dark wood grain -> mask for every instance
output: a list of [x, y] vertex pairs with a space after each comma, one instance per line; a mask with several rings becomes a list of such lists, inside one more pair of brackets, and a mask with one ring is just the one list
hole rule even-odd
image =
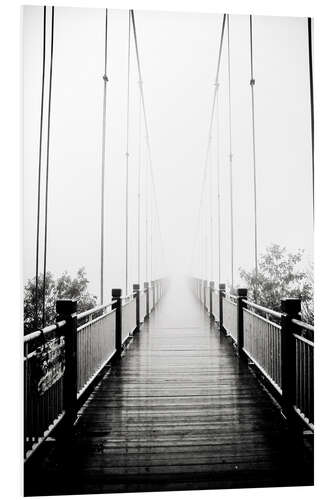
[[313, 484], [313, 467], [311, 454], [306, 454], [302, 441], [291, 434], [281, 416], [280, 411], [249, 370], [245, 362], [236, 356], [230, 338], [222, 336], [187, 289], [177, 284], [167, 294], [121, 358], [108, 371], [79, 413], [80, 417], [71, 441], [46, 443], [43, 452], [27, 467], [25, 477], [25, 495], [70, 494], [194, 489], [257, 487]]

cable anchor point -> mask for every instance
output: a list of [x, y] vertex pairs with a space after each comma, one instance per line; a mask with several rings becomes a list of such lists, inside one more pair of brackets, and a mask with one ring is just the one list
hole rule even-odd
[[104, 82], [108, 82], [109, 80], [106, 74], [104, 74], [103, 77]]
[[255, 85], [255, 79], [252, 78], [250, 81], [250, 85], [253, 86]]

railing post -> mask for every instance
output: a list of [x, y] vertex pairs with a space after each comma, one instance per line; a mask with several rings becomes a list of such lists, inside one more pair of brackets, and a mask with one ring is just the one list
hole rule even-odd
[[136, 330], [138, 331], [140, 328], [140, 284], [133, 284], [133, 288], [134, 296], [136, 300]]
[[153, 301], [152, 305], [152, 309], [154, 310], [156, 305], [155, 288], [155, 281], [151, 281], [152, 293]]
[[283, 411], [289, 422], [293, 422], [295, 417], [293, 409], [295, 401], [296, 371], [296, 345], [291, 320], [294, 318], [298, 318], [301, 310], [301, 300], [297, 298], [287, 298], [281, 300], [281, 309], [282, 313], [281, 324], [281, 367]]
[[64, 418], [65, 432], [70, 433], [77, 417], [77, 301], [70, 299], [63, 299], [56, 302], [56, 310], [59, 321], [65, 320], [66, 324], [64, 328], [65, 346], [65, 360], [64, 383], [64, 404], [65, 416]]
[[112, 289], [112, 300], [116, 300], [116, 305], [115, 303], [114, 307], [116, 310], [116, 315], [115, 342], [116, 352], [117, 356], [120, 356], [122, 348], [122, 293], [122, 289]]
[[144, 290], [146, 294], [146, 315], [149, 319], [149, 288], [149, 284], [148, 282], [144, 282]]
[[209, 314], [210, 318], [213, 318], [213, 292], [215, 284], [215, 282], [214, 281], [210, 281], [209, 284]]
[[238, 353], [240, 356], [243, 354], [244, 340], [244, 330], [243, 313], [243, 309], [247, 306], [242, 301], [247, 299], [247, 294], [248, 290], [245, 288], [238, 288], [237, 291], [237, 345]]
[[207, 296], [206, 298], [207, 292], [206, 294], [207, 290], [207, 280], [203, 280], [203, 293], [204, 291], [203, 295], [204, 301], [203, 300], [204, 308], [207, 309], [207, 303], [206, 305], [207, 300]]
[[219, 322], [220, 332], [226, 333], [223, 325], [223, 299], [225, 296], [226, 285], [224, 284], [219, 284]]

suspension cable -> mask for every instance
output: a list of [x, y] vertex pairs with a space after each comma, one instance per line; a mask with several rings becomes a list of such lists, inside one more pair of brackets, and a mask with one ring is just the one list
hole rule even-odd
[[311, 143], [312, 165], [312, 190], [313, 212], [313, 219], [314, 217], [314, 107], [313, 84], [313, 73], [312, 50], [312, 20], [310, 16], [308, 19], [308, 40], [309, 62], [309, 69], [310, 91], [310, 98], [311, 120]]
[[47, 247], [48, 225], [48, 199], [49, 177], [49, 161], [50, 139], [50, 123], [51, 113], [52, 91], [53, 62], [54, 33], [54, 8], [52, 5], [51, 26], [51, 37], [50, 60], [49, 85], [48, 105], [47, 126], [47, 136], [46, 159], [46, 169], [45, 192], [45, 204], [44, 227], [44, 254], [43, 277], [43, 299], [42, 320], [43, 328], [45, 325], [45, 311], [46, 289], [46, 276], [47, 254]]
[[126, 232], [125, 255], [125, 268], [126, 296], [128, 293], [128, 264], [129, 242], [128, 243], [129, 235], [129, 192], [128, 194], [129, 186], [129, 143], [130, 109], [130, 66], [131, 44], [131, 14], [129, 10], [128, 29], [128, 44], [127, 67], [127, 107], [126, 130], [126, 177], [125, 206], [125, 228]]
[[151, 180], [152, 188], [153, 201], [155, 209], [156, 215], [156, 219], [159, 237], [160, 238], [163, 256], [164, 256], [164, 248], [162, 234], [161, 229], [160, 218], [157, 201], [156, 187], [153, 168], [152, 163], [152, 158], [150, 140], [148, 124], [146, 108], [143, 88], [143, 84], [141, 66], [139, 54], [137, 36], [135, 20], [134, 11], [130, 10], [131, 15], [135, 47], [137, 66], [139, 78], [140, 87], [142, 104], [143, 115], [144, 119], [145, 133], [147, 149], [148, 157], [148, 162]]
[[[204, 165], [202, 181], [201, 186], [201, 190], [199, 206], [197, 218], [197, 224], [196, 229], [194, 235], [195, 240], [198, 234], [200, 213], [202, 209], [203, 200], [206, 181], [207, 177], [208, 163], [208, 159], [211, 146], [212, 136], [212, 131], [215, 111], [217, 92], [219, 80], [219, 76], [220, 70], [222, 49], [225, 29], [226, 14], [224, 14], [223, 19], [220, 40], [218, 56], [218, 60], [216, 73], [214, 85], [214, 90], [212, 106], [210, 120], [209, 124], [208, 141], [205, 158]], [[193, 258], [193, 252], [192, 254], [192, 260]]]
[[139, 133], [138, 156], [138, 174], [137, 197], [137, 229], [138, 233], [137, 238], [137, 248], [138, 270], [138, 283], [140, 286], [141, 276], [141, 173], [142, 151], [142, 111], [141, 94], [139, 88], [139, 130], [138, 135]]
[[146, 158], [145, 167], [145, 187], [146, 185], [145, 194], [146, 199], [145, 210], [145, 235], [146, 243], [145, 245], [146, 249], [145, 256], [146, 260], [145, 265], [145, 270], [146, 282], [148, 282], [148, 254], [149, 250], [148, 243], [148, 221], [149, 213], [148, 215], [149, 199], [149, 186], [148, 177], [149, 173], [148, 166], [148, 157]]
[[233, 202], [233, 164], [232, 141], [232, 119], [231, 96], [231, 69], [230, 46], [230, 17], [228, 13], [227, 20], [227, 35], [228, 67], [228, 90], [229, 112], [229, 164], [230, 196], [230, 230], [231, 236], [230, 240], [231, 250], [231, 287], [233, 290], [234, 284], [234, 225]]
[[39, 263], [39, 247], [40, 225], [40, 210], [41, 188], [41, 171], [42, 153], [43, 131], [44, 102], [45, 74], [45, 57], [46, 35], [46, 6], [44, 6], [43, 11], [43, 38], [42, 61], [42, 79], [41, 94], [40, 117], [39, 145], [38, 168], [38, 182], [37, 205], [37, 213], [36, 236], [36, 241], [35, 286], [35, 329], [37, 330], [39, 325], [38, 316], [38, 285]]
[[[213, 270], [213, 167], [212, 169], [213, 165], [212, 151], [210, 148], [209, 169], [209, 210], [210, 232], [210, 280], [213, 280], [214, 271]], [[208, 195], [208, 191], [207, 189], [207, 193]]]
[[108, 81], [107, 70], [108, 41], [108, 8], [105, 11], [105, 29], [104, 52], [104, 64], [103, 87], [103, 107], [102, 130], [102, 157], [101, 180], [101, 245], [100, 252], [101, 250], [100, 261], [100, 296], [101, 304], [103, 304], [104, 298], [104, 226], [105, 204], [105, 163], [106, 141], [106, 115], [107, 93], [107, 85]]
[[218, 228], [218, 282], [221, 283], [221, 196], [220, 173], [220, 155], [219, 140], [220, 134], [219, 111], [219, 95], [217, 92], [217, 103], [216, 122], [217, 146], [216, 150], [217, 158], [216, 166], [217, 184], [217, 194], [218, 222], [217, 220]]
[[254, 222], [255, 236], [254, 240], [255, 246], [255, 278], [254, 297], [255, 301], [257, 299], [258, 273], [258, 239], [257, 232], [258, 234], [257, 225], [257, 192], [256, 159], [255, 126], [255, 116], [254, 93], [254, 86], [255, 84], [253, 66], [253, 34], [252, 19], [252, 15], [250, 15], [250, 52], [251, 74], [250, 86], [251, 88], [251, 99], [252, 121], [252, 135], [253, 157], [253, 173], [254, 195]]
[[151, 250], [150, 263], [150, 281], [153, 281], [153, 261], [154, 257], [153, 246], [153, 236], [154, 226], [153, 207], [153, 198], [151, 198], [151, 207], [150, 212], [151, 210], [150, 225], [150, 246]]

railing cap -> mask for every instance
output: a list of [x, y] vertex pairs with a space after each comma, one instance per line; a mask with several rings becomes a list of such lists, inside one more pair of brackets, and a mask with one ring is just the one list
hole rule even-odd
[[301, 311], [301, 299], [297, 298], [284, 298], [282, 299], [281, 300], [281, 311], [286, 314], [288, 314], [294, 316], [298, 316], [298, 315]]
[[145, 281], [144, 284], [144, 288], [148, 288], [149, 286], [149, 282]]
[[112, 297], [115, 298], [120, 298], [122, 295], [122, 289], [118, 288], [113, 288], [112, 291]]
[[56, 310], [57, 314], [61, 316], [65, 316], [70, 315], [77, 312], [77, 300], [73, 299], [60, 299], [56, 301]]
[[136, 290], [140, 290], [140, 284], [133, 284], [133, 290], [138, 291]]
[[219, 286], [219, 290], [221, 290], [225, 291], [226, 289], [226, 284], [224, 283], [220, 283]]
[[214, 287], [215, 283], [214, 281], [209, 281], [209, 283], [210, 287]]
[[246, 288], [238, 288], [237, 291], [237, 296], [240, 297], [247, 297], [248, 289]]

